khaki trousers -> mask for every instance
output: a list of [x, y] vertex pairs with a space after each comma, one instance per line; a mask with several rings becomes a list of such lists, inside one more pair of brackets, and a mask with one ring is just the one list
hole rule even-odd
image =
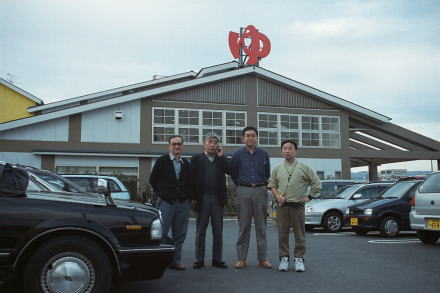
[[305, 243], [305, 207], [297, 208], [287, 206], [283, 205], [284, 206], [278, 206], [277, 211], [277, 221], [279, 241], [279, 255], [280, 259], [283, 257], [289, 257], [289, 236], [290, 228], [292, 228], [294, 233], [295, 243], [294, 256], [297, 257], [303, 258], [306, 250]]

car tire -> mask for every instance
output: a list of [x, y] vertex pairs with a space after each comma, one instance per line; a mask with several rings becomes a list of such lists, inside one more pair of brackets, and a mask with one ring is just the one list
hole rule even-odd
[[418, 237], [423, 243], [428, 244], [435, 244], [440, 237], [440, 232], [433, 231], [417, 230], [417, 235]]
[[[79, 292], [83, 293], [108, 292], [110, 288], [112, 279], [112, 270], [108, 255], [104, 252], [102, 248], [88, 238], [75, 236], [77, 237], [62, 237], [53, 239], [43, 243], [37, 248], [28, 261], [24, 271], [24, 288], [26, 293], [35, 292]], [[66, 275], [65, 270], [71, 272]]]
[[380, 225], [379, 227], [381, 236], [388, 238], [396, 237], [399, 234], [400, 230], [400, 225], [399, 221], [396, 217], [392, 216], [386, 216], [381, 220]]
[[329, 212], [324, 215], [323, 219], [322, 224], [323, 227], [326, 232], [334, 233], [339, 232], [342, 228], [343, 224], [341, 215], [336, 212]]
[[364, 236], [370, 231], [366, 229], [353, 229], [353, 232], [357, 234], [357, 235]]

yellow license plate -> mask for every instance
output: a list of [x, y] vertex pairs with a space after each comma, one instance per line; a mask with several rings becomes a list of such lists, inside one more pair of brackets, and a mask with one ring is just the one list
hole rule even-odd
[[353, 226], [357, 226], [358, 224], [358, 218], [350, 218], [350, 225]]
[[272, 218], [276, 218], [277, 216], [277, 212], [276, 211], [272, 211]]
[[427, 222], [427, 228], [433, 229], [440, 230], [440, 219], [428, 219]]

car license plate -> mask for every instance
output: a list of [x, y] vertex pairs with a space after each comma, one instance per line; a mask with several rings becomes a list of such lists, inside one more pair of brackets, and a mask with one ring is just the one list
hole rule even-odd
[[427, 222], [427, 228], [433, 229], [440, 230], [440, 219], [428, 219]]
[[350, 218], [350, 225], [353, 226], [357, 226], [358, 224], [358, 218]]
[[277, 216], [277, 211], [272, 211], [272, 218], [276, 218]]

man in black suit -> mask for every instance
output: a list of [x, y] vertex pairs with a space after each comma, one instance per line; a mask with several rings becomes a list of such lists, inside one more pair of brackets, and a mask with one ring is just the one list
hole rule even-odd
[[206, 135], [204, 143], [204, 152], [196, 155], [191, 158], [191, 187], [192, 191], [191, 202], [197, 213], [196, 232], [196, 244], [195, 248], [196, 260], [192, 268], [199, 269], [204, 266], [206, 230], [211, 217], [211, 222], [213, 237], [212, 265], [221, 268], [228, 268], [222, 258], [223, 234], [222, 236], [223, 224], [224, 207], [227, 201], [226, 180], [225, 173], [230, 174], [231, 170], [231, 161], [224, 157], [223, 149], [218, 145], [219, 139], [216, 133], [212, 132]]
[[[177, 270], [185, 270], [185, 268], [181, 263], [182, 248], [187, 232], [189, 214], [190, 206], [189, 202], [190, 194], [190, 169], [189, 162], [180, 156], [183, 146], [183, 137], [176, 135], [169, 137], [168, 144], [169, 153], [157, 159], [150, 176], [150, 183], [155, 193], [158, 197], [157, 207], [162, 213], [163, 228], [162, 241], [165, 244], [170, 244], [175, 246], [176, 252], [174, 260], [169, 268]], [[172, 239], [167, 235], [171, 227]]]

